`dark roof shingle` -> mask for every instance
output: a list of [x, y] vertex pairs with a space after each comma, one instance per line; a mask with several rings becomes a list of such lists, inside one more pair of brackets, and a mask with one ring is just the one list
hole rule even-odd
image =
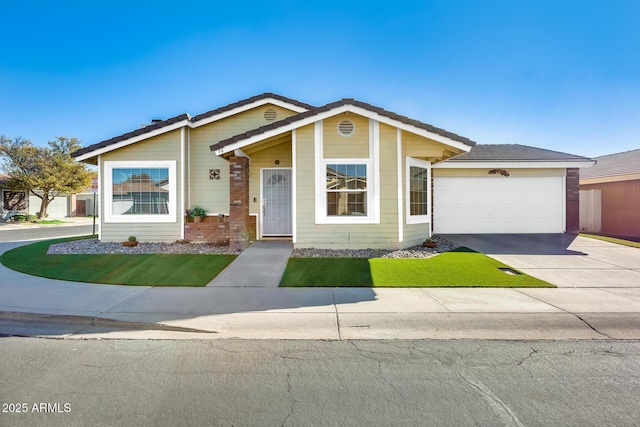
[[180, 121], [187, 120], [194, 122], [205, 119], [209, 117], [247, 105], [263, 99], [274, 99], [288, 103], [307, 109], [315, 108], [308, 104], [273, 93], [267, 92], [262, 94], [241, 100], [213, 110], [208, 111], [191, 118], [186, 113], [164, 120], [158, 121], [141, 128], [91, 145], [78, 150], [70, 155], [75, 158], [82, 155], [117, 143], [152, 131], [175, 123]]
[[551, 162], [566, 161], [588, 161], [592, 160], [585, 157], [546, 149], [516, 144], [481, 144], [477, 145], [469, 152], [448, 160], [445, 162], [468, 162], [491, 161], [547, 161]]
[[580, 179], [588, 179], [635, 174], [640, 174], [640, 149], [617, 153], [594, 158], [598, 162], [592, 167], [580, 172]]
[[316, 115], [325, 112], [330, 111], [344, 105], [353, 105], [367, 110], [380, 115], [439, 135], [472, 147], [477, 144], [468, 138], [456, 134], [420, 121], [388, 111], [382, 108], [350, 98], [344, 98], [342, 99], [319, 107], [315, 107], [307, 111], [261, 127], [228, 138], [210, 146], [211, 151], [216, 151], [226, 146], [249, 138], [255, 135], [261, 134]]

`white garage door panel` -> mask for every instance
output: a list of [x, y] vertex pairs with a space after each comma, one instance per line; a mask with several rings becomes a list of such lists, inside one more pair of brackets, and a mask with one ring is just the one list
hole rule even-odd
[[564, 177], [434, 177], [434, 231], [441, 234], [450, 233], [555, 233], [564, 232]]
[[[47, 208], [47, 218], [62, 218], [68, 216], [68, 198], [64, 196], [58, 196], [51, 201]], [[34, 215], [38, 213], [40, 209], [41, 205], [41, 199], [35, 196], [31, 195], [29, 199], [30, 213]]]

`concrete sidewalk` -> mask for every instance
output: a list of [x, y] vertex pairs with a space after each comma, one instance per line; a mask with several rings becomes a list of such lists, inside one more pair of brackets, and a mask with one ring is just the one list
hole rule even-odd
[[291, 255], [293, 248], [292, 243], [287, 241], [256, 241], [249, 246], [246, 250], [210, 282], [207, 286], [212, 287], [262, 287], [277, 288], [287, 265], [287, 261]]
[[[32, 223], [0, 222], [0, 231], [5, 230], [22, 230], [43, 228], [66, 227], [84, 225], [93, 225], [93, 217], [64, 217], [62, 218], [46, 218], [49, 220], [59, 220], [63, 222], [60, 224], [46, 224]], [[97, 227], [100, 219], [96, 218], [96, 227]]]
[[[43, 321], [41, 314], [72, 316], [62, 319], [68, 325], [61, 329], [42, 327], [38, 335], [71, 338], [203, 339], [220, 338], [269, 339], [439, 339], [462, 338], [497, 339], [640, 339], [640, 282], [637, 287], [501, 289], [495, 288], [337, 288], [211, 287], [195, 288], [139, 287], [91, 284], [51, 280], [19, 273], [0, 265], [0, 333], [32, 335]], [[0, 253], [17, 244], [0, 244]]]

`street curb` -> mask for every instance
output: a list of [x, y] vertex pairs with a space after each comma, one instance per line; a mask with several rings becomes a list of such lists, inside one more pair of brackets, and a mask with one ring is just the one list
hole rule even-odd
[[166, 325], [158, 323], [124, 321], [104, 318], [93, 316], [65, 315], [24, 312], [0, 311], [0, 320], [6, 320], [36, 322], [36, 321], [43, 322], [62, 323], [89, 326], [115, 327], [136, 330], [154, 330], [176, 332], [202, 333], [213, 334], [218, 332], [206, 330]]

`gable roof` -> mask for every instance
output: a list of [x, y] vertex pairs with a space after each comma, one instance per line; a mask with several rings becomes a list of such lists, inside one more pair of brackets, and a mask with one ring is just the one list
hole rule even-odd
[[212, 120], [206, 120], [261, 102], [266, 103], [269, 101], [275, 101], [279, 104], [285, 104], [286, 107], [293, 107], [298, 111], [304, 111], [314, 108], [313, 106], [293, 99], [269, 92], [266, 92], [261, 94], [232, 103], [222, 107], [199, 114], [193, 117], [186, 113], [164, 120], [154, 121], [154, 123], [109, 139], [88, 146], [71, 153], [71, 157], [75, 158], [82, 157], [93, 152], [108, 148], [122, 142], [138, 137], [142, 139], [173, 130], [186, 125], [196, 127]]
[[597, 162], [596, 165], [582, 172], [580, 178], [583, 179], [589, 179], [609, 177], [625, 175], [640, 174], [640, 149], [617, 153], [594, 158]]
[[248, 143], [255, 142], [249, 139], [266, 139], [281, 130], [283, 132], [320, 120], [326, 116], [338, 115], [342, 110], [353, 111], [369, 116], [374, 116], [388, 122], [394, 122], [416, 130], [426, 131], [433, 136], [437, 136], [460, 143], [470, 148], [477, 144], [470, 139], [420, 121], [388, 111], [382, 108], [350, 98], [344, 98], [338, 101], [330, 103], [320, 107], [315, 107], [309, 110], [273, 123], [233, 136], [210, 146], [210, 150], [220, 154], [227, 151], [231, 145], [240, 145], [244, 142]]

